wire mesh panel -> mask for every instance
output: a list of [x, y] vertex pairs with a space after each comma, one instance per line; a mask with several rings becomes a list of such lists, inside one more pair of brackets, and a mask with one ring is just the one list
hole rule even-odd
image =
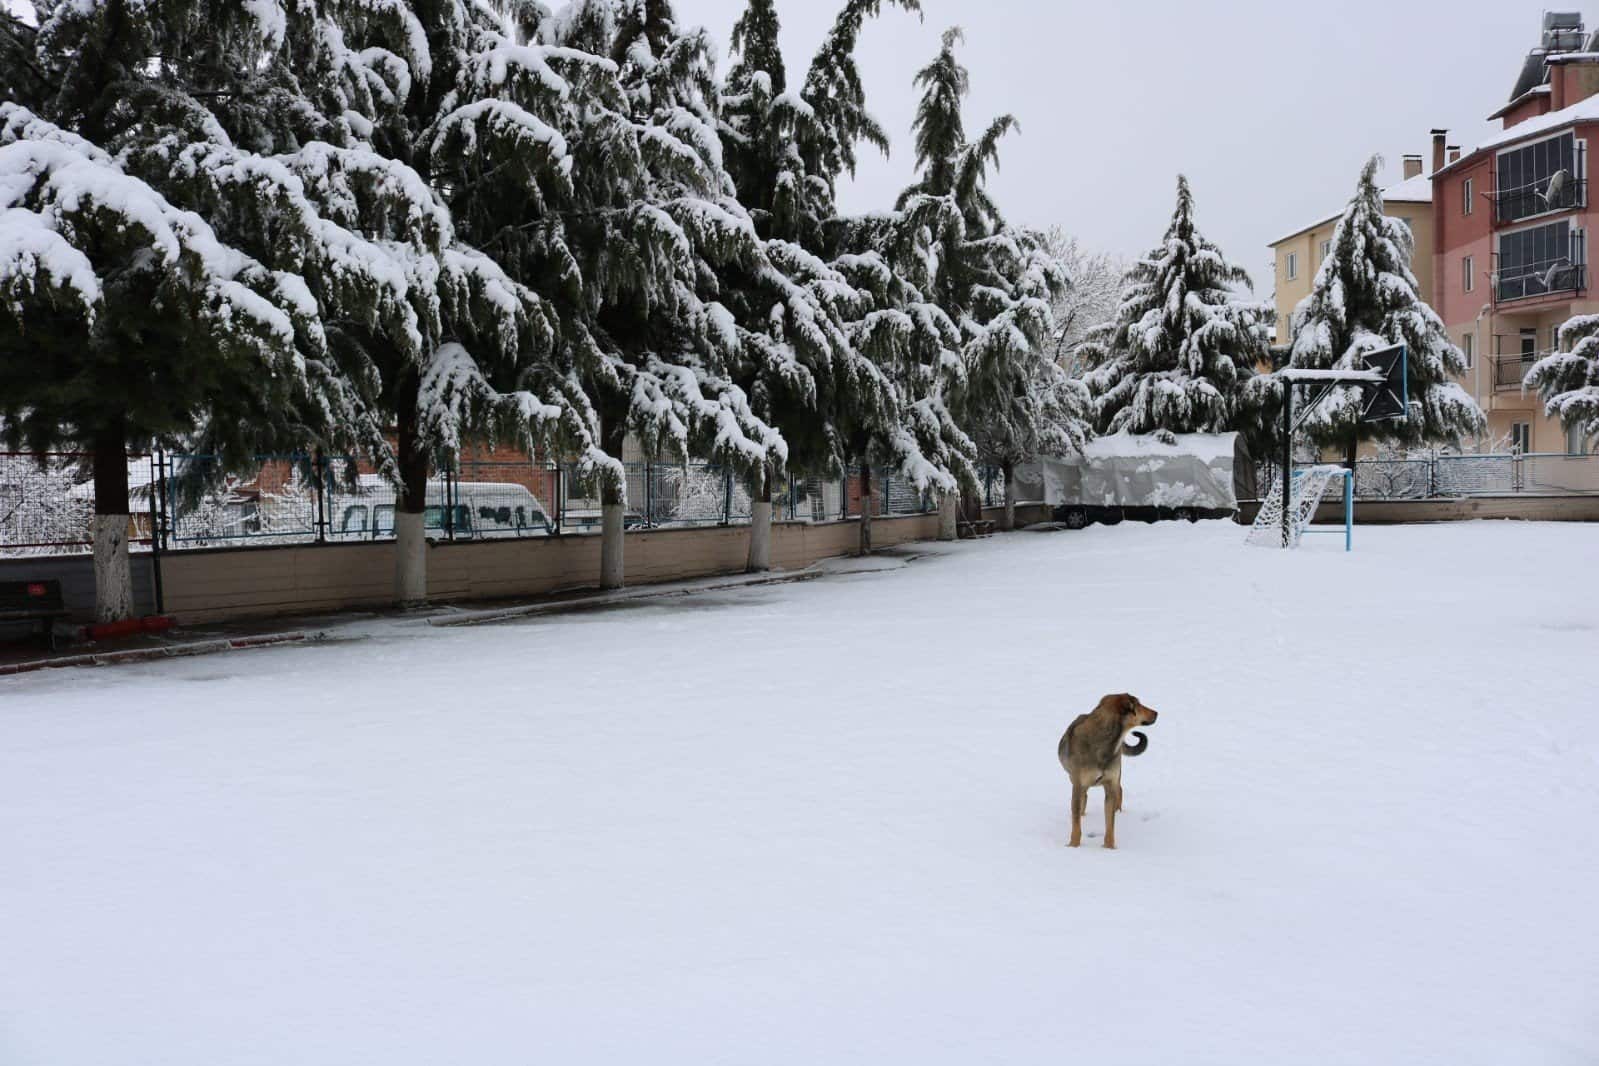
[[1517, 478], [1515, 468], [1519, 458], [1511, 454], [1440, 456], [1433, 461], [1433, 494], [1446, 497], [1455, 496], [1490, 495], [1514, 492]]
[[[1355, 496], [1360, 499], [1421, 499], [1432, 495], [1433, 467], [1430, 459], [1373, 459], [1357, 461], [1355, 475]], [[1342, 492], [1342, 485], [1334, 485], [1333, 489]]]
[[215, 456], [175, 454], [162, 457], [160, 497], [164, 510], [165, 545], [175, 549], [213, 546], [248, 540], [254, 543], [304, 543], [315, 539], [319, 528], [320, 504], [314, 461], [309, 455], [260, 456], [254, 474], [224, 473]]
[[[50, 453], [0, 453], [0, 555], [30, 555], [80, 553], [92, 548], [92, 525], [96, 501], [91, 471], [92, 456], [87, 453], [54, 452]], [[154, 478], [151, 458], [145, 454], [128, 456], [129, 535], [132, 551], [148, 550], [152, 524], [150, 512], [151, 489]]]
[[668, 527], [748, 523], [751, 513], [751, 497], [747, 486], [727, 468], [716, 464], [696, 463], [680, 464], [645, 462], [627, 464], [629, 510], [641, 514], [649, 527]]

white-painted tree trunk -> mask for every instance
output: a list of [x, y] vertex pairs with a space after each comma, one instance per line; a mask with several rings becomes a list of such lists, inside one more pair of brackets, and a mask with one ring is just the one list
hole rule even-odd
[[605, 590], [624, 588], [624, 505], [620, 503], [603, 503], [602, 508], [602, 532], [600, 589]]
[[954, 493], [944, 493], [939, 496], [939, 517], [938, 540], [943, 541], [953, 541], [957, 539], [958, 533], [958, 495]]
[[396, 536], [395, 599], [399, 606], [408, 607], [425, 604], [427, 599], [426, 544], [423, 514], [397, 511], [394, 516]]
[[93, 557], [96, 585], [95, 617], [98, 622], [112, 622], [126, 620], [133, 616], [134, 602], [127, 533], [130, 518], [128, 514], [96, 514], [93, 518]]
[[764, 572], [771, 569], [772, 505], [770, 500], [752, 500], [747, 571], [752, 572]]

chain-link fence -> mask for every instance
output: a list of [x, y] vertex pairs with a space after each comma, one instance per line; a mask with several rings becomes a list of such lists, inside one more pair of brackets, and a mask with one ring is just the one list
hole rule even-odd
[[[398, 493], [389, 481], [355, 459], [304, 454], [262, 455], [247, 473], [228, 473], [215, 456], [159, 452], [129, 459], [131, 538], [147, 549], [155, 530], [163, 550], [326, 542], [349, 543], [393, 538]], [[561, 533], [598, 533], [602, 509], [596, 488], [578, 476], [575, 465], [535, 461], [468, 460], [427, 480], [423, 527], [430, 538], [454, 541], [538, 537]], [[94, 496], [89, 455], [57, 452], [46, 456], [0, 454], [0, 553], [82, 552], [90, 546]], [[714, 463], [625, 463], [628, 501], [623, 525], [630, 530], [744, 524], [751, 519], [751, 494], [745, 481]], [[780, 479], [774, 490], [774, 519], [791, 521], [836, 521], [860, 517], [864, 505], [860, 470], [851, 468], [843, 478]], [[873, 516], [913, 515], [935, 510], [935, 501], [901, 476], [872, 471], [870, 500]]]
[[[1599, 493], [1599, 456], [1556, 453], [1499, 453], [1492, 454], [1360, 459], [1356, 463], [1355, 492], [1356, 500], [1406, 500], [1511, 495], [1583, 495]], [[1257, 474], [1262, 493], [1276, 485], [1276, 464], [1262, 463]], [[1296, 467], [1322, 464], [1296, 463]]]
[[[0, 453], [0, 550], [9, 555], [65, 554], [85, 551], [92, 545], [95, 496], [91, 471], [92, 456], [86, 453], [50, 452], [46, 453]], [[128, 458], [130, 508], [135, 512], [130, 522], [130, 543], [134, 550], [148, 549], [151, 530], [155, 524], [151, 509], [154, 468], [151, 456], [137, 454]]]

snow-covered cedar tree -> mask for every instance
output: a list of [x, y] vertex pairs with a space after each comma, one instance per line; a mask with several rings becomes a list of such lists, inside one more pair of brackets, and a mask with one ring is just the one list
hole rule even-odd
[[[724, 87], [721, 131], [730, 173], [766, 244], [767, 258], [779, 274], [727, 288], [741, 328], [749, 330], [744, 371], [752, 399], [788, 441], [790, 468], [801, 474], [834, 475], [851, 463], [859, 463], [869, 491], [872, 467], [892, 467], [922, 491], [949, 491], [970, 449], [934, 393], [933, 382], [958, 370], [958, 330], [932, 306], [911, 314], [924, 301], [868, 242], [844, 239], [849, 224], [836, 216], [835, 184], [854, 167], [861, 140], [887, 150], [887, 137], [867, 111], [854, 51], [865, 22], [889, 5], [920, 13], [916, 0], [847, 0], [811, 63], [800, 91], [789, 90], [777, 43], [777, 19], [772, 3], [753, 0], [733, 32], [738, 58]], [[862, 513], [861, 550], [870, 550], [870, 518]], [[819, 316], [796, 298], [802, 295], [820, 306]], [[785, 299], [778, 304], [767, 290], [776, 285]]]
[[[1068, 278], [1040, 235], [1010, 226], [986, 190], [988, 168], [998, 166], [998, 142], [1017, 126], [1011, 115], [997, 117], [975, 141], [967, 136], [960, 107], [970, 85], [967, 72], [954, 55], [962, 33], [953, 28], [944, 34], [940, 54], [916, 75], [923, 94], [914, 119], [918, 180], [901, 195], [896, 209], [930, 237], [930, 255], [911, 257], [907, 264], [928, 263], [917, 282], [958, 328], [961, 372], [950, 380], [949, 402], [959, 427], [972, 439], [981, 460], [1000, 467], [1011, 485], [1016, 464], [1041, 453], [1062, 454], [1080, 449], [1088, 431], [1086, 389], [1056, 365], [1052, 343], [1054, 326], [1049, 302], [1067, 290]], [[1006, 528], [1014, 523], [1013, 494], [1007, 493]]]
[[1464, 357], [1449, 338], [1438, 315], [1420, 298], [1410, 266], [1415, 244], [1408, 226], [1386, 215], [1376, 175], [1382, 160], [1374, 156], [1363, 168], [1355, 194], [1335, 227], [1329, 253], [1321, 263], [1310, 293], [1293, 310], [1289, 366], [1304, 369], [1361, 369], [1363, 354], [1402, 342], [1407, 345], [1410, 413], [1407, 419], [1362, 424], [1360, 387], [1337, 385], [1304, 422], [1304, 432], [1319, 446], [1338, 449], [1352, 463], [1360, 440], [1389, 441], [1404, 445], [1450, 444], [1485, 431], [1487, 421], [1478, 405], [1454, 379], [1465, 372]]
[[1568, 320], [1559, 331], [1560, 351], [1538, 361], [1527, 372], [1525, 387], [1537, 393], [1545, 402], [1545, 411], [1551, 417], [1558, 418], [1566, 428], [1575, 430], [1591, 441], [1599, 438], [1599, 315], [1579, 315]]
[[[347, 407], [348, 390], [330, 374], [324, 316], [301, 273], [249, 254], [177, 195], [179, 181], [165, 170], [153, 175], [142, 167], [154, 142], [166, 136], [221, 146], [229, 140], [195, 80], [224, 76], [202, 59], [225, 47], [234, 67], [260, 71], [287, 27], [274, 5], [41, 2], [32, 6], [36, 21], [0, 13], [6, 58], [0, 115], [0, 412], [10, 444], [94, 452], [97, 617], [126, 618], [134, 602], [128, 562], [127, 450], [200, 434], [225, 461], [245, 464], [264, 439], [281, 440], [294, 430], [327, 429], [329, 414]], [[236, 198], [234, 208], [266, 219], [277, 213], [271, 190]], [[240, 149], [234, 163], [243, 169], [269, 161]]]
[[1095, 398], [1096, 421], [1102, 432], [1156, 433], [1224, 432], [1234, 428], [1243, 387], [1258, 365], [1269, 359], [1269, 311], [1242, 293], [1250, 287], [1248, 275], [1196, 229], [1193, 197], [1186, 178], [1179, 175], [1176, 208], [1161, 244], [1135, 263], [1124, 278], [1120, 304], [1113, 319], [1099, 327], [1080, 351], [1090, 369], [1085, 378]]
[[[577, 95], [543, 62], [549, 49], [521, 43], [545, 15], [538, 5], [512, 4], [495, 9], [463, 0], [353, 2], [326, 4], [333, 27], [289, 52], [323, 75], [319, 95], [350, 127], [340, 147], [315, 142], [285, 157], [320, 211], [372, 242], [358, 257], [382, 259], [389, 277], [403, 285], [412, 321], [400, 338], [369, 319], [339, 323], [341, 363], [350, 379], [367, 382], [370, 401], [396, 433], [389, 476], [397, 483], [396, 598], [415, 603], [427, 595], [423, 511], [430, 468], [453, 465], [465, 440], [511, 440], [523, 449], [576, 457], [583, 472], [621, 476], [598, 448], [599, 422], [574, 368], [558, 303], [541, 292], [527, 268], [526, 246], [553, 239], [542, 205], [569, 189], [573, 163], [558, 127], [569, 124]], [[586, 57], [603, 74], [609, 63]]]
[[[735, 61], [722, 87], [720, 131], [727, 168], [761, 238], [763, 255], [748, 269], [727, 269], [722, 278], [724, 298], [740, 333], [741, 351], [733, 373], [760, 416], [780, 431], [788, 446], [788, 470], [795, 476], [838, 476], [853, 457], [849, 439], [875, 435], [886, 441], [903, 423], [898, 391], [885, 373], [855, 345], [851, 326], [873, 309], [873, 295], [849, 282], [839, 264], [828, 260], [824, 229], [832, 214], [836, 172], [813, 172], [812, 165], [846, 157], [829, 141], [854, 135], [855, 126], [829, 101], [810, 102], [804, 92], [790, 89], [778, 42], [779, 24], [773, 0], [752, 0], [731, 33]], [[879, 3], [847, 3], [815, 59], [806, 85], [850, 84], [851, 75], [830, 68], [853, 64], [853, 47], [864, 19], [878, 11]], [[774, 478], [770, 469], [754, 479], [750, 568], [763, 570], [769, 563], [769, 517]]]
[[[504, 107], [442, 123], [434, 139], [435, 157], [460, 156], [454, 180], [462, 186], [501, 166], [517, 166], [534, 139], [556, 144], [569, 159], [568, 184], [541, 203], [511, 201], [505, 208], [525, 207], [521, 224], [540, 238], [517, 249], [519, 277], [556, 303], [564, 354], [598, 413], [603, 450], [618, 470], [625, 436], [633, 433], [647, 455], [661, 459], [704, 458], [746, 475], [785, 460], [783, 438], [752, 411], [747, 395], [730, 377], [741, 343], [732, 314], [721, 300], [719, 280], [725, 271], [758, 262], [761, 242], [725, 168], [717, 129], [713, 47], [703, 31], [680, 28], [666, 0], [576, 0], [551, 17], [528, 13], [534, 36], [496, 52], [477, 73], [479, 84], [498, 82], [536, 102], [538, 93], [562, 99], [565, 108], [547, 109], [539, 125]], [[608, 477], [601, 484], [605, 536], [601, 581], [608, 587], [622, 582], [622, 480]], [[506, 123], [516, 126], [512, 140], [499, 136]]]

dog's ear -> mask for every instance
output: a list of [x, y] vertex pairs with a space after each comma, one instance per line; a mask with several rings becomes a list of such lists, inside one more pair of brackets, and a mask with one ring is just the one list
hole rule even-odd
[[1136, 714], [1140, 706], [1140, 702], [1137, 697], [1130, 694], [1125, 694], [1121, 697], [1122, 701], [1122, 713], [1127, 714]]

